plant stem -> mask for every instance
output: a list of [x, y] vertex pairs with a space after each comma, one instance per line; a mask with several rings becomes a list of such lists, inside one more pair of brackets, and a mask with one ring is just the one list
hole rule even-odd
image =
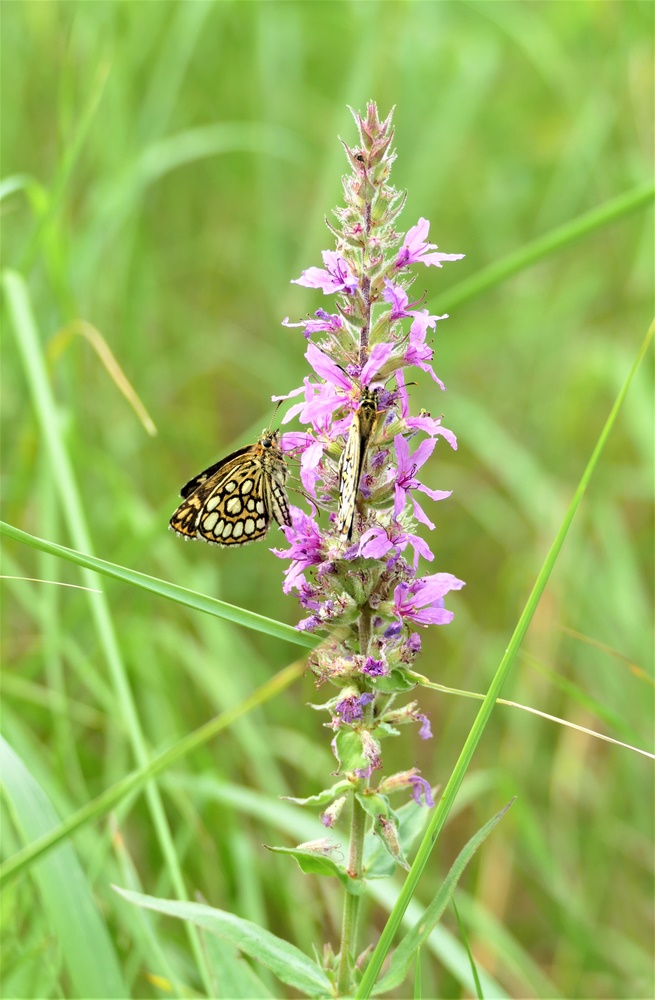
[[359, 620], [358, 624], [359, 628], [359, 651], [361, 656], [367, 656], [370, 641], [371, 625], [371, 609], [367, 604], [360, 608]]
[[[337, 988], [338, 996], [350, 996], [352, 963], [351, 958], [356, 952], [361, 895], [347, 892], [344, 904], [339, 969]], [[352, 797], [352, 807], [348, 874], [355, 879], [360, 877], [363, 855], [366, 814], [353, 792]]]
[[362, 277], [361, 284], [365, 307], [365, 313], [364, 322], [360, 332], [359, 355], [360, 366], [364, 365], [368, 358], [368, 346], [371, 323], [371, 301], [370, 297], [371, 283], [370, 277], [366, 272], [368, 252], [368, 240], [370, 236], [371, 227], [372, 196], [370, 192], [367, 178], [367, 197], [365, 207], [365, 230], [366, 242], [362, 254]]

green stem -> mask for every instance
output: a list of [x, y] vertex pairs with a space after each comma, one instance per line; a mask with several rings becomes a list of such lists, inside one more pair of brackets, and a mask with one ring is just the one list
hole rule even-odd
[[[344, 904], [338, 981], [337, 986], [338, 996], [349, 996], [351, 991], [351, 976], [354, 956], [356, 952], [361, 895], [347, 892]], [[362, 867], [366, 814], [353, 792], [348, 873], [354, 879], [359, 878]]]
[[359, 621], [359, 647], [360, 655], [367, 656], [370, 641], [371, 625], [371, 610], [368, 604], [360, 608]]

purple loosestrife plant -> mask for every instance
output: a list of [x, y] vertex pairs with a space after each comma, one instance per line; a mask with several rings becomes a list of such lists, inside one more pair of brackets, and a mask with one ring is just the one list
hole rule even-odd
[[[330, 635], [309, 658], [319, 686], [329, 682], [338, 691], [318, 708], [328, 712], [339, 781], [309, 801], [325, 807], [321, 819], [331, 828], [348, 798], [352, 802], [350, 854], [344, 872], [353, 884], [346, 898], [340, 958], [334, 965], [340, 994], [353, 989], [358, 905], [357, 881], [374, 874], [362, 861], [366, 820], [370, 817], [379, 842], [395, 862], [407, 867], [402, 826], [388, 796], [404, 789], [416, 803], [433, 806], [430, 783], [415, 768], [387, 777], [381, 777], [383, 739], [399, 735], [399, 725], [415, 722], [422, 740], [432, 736], [428, 719], [413, 702], [398, 706], [397, 699], [414, 686], [408, 673], [421, 648], [419, 628], [450, 623], [454, 615], [443, 604], [447, 594], [465, 584], [448, 572], [424, 573], [419, 567], [421, 558], [431, 563], [435, 556], [416, 532], [417, 522], [435, 527], [422, 504], [447, 498], [451, 491], [429, 489], [417, 477], [441, 440], [455, 450], [456, 436], [427, 412], [411, 416], [405, 376], [416, 368], [429, 373], [440, 393], [445, 387], [432, 369], [433, 349], [428, 339], [445, 316], [435, 316], [410, 297], [413, 265], [440, 266], [463, 255], [442, 253], [429, 240], [429, 222], [422, 218], [403, 237], [395, 227], [406, 198], [388, 183], [393, 160], [391, 116], [380, 122], [375, 103], [368, 104], [366, 118], [354, 113], [360, 140], [353, 149], [344, 144], [351, 171], [343, 180], [345, 206], [335, 209], [336, 225], [328, 225], [336, 240], [336, 249], [322, 252], [323, 267], [310, 267], [294, 282], [332, 297], [328, 308], [318, 308], [313, 318], [284, 325], [301, 328], [309, 342], [305, 355], [312, 371], [302, 386], [279, 398], [293, 401], [282, 423], [297, 417], [305, 429], [283, 434], [281, 448], [300, 459], [300, 479], [312, 503], [310, 514], [291, 506], [292, 526], [283, 528], [289, 548], [272, 550], [288, 563], [283, 590], [296, 593], [306, 614], [297, 627], [308, 631], [327, 630]], [[339, 501], [339, 460], [364, 391], [375, 391], [377, 412], [361, 474], [351, 537], [346, 539], [336, 526]]]

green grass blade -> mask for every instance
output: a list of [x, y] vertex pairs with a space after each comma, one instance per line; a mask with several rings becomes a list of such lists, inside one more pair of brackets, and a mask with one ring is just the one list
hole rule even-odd
[[49, 554], [54, 555], [83, 567], [143, 589], [198, 611], [231, 621], [243, 626], [309, 649], [316, 648], [317, 639], [288, 625], [177, 585], [66, 547], [47, 540], [41, 539], [0, 520], [0, 534]]
[[96, 72], [96, 77], [87, 93], [86, 102], [82, 109], [73, 134], [66, 143], [65, 153], [62, 158], [50, 192], [50, 197], [30, 239], [21, 262], [21, 270], [27, 273], [33, 265], [43, 241], [43, 234], [53, 221], [62, 207], [66, 190], [100, 104], [109, 75], [109, 62], [103, 62]]
[[[108, 931], [91, 891], [84, 871], [71, 845], [63, 845], [57, 853], [53, 854], [34, 870], [34, 876], [52, 929], [56, 935], [77, 996], [86, 998], [123, 997], [129, 996]], [[4, 790], [17, 826], [23, 836], [29, 839], [38, 837], [58, 824], [57, 814], [47, 795], [19, 757], [4, 739], [0, 736], [0, 761]]]
[[418, 952], [429, 936], [449, 902], [460, 878], [469, 862], [477, 850], [512, 805], [513, 800], [480, 828], [461, 850], [436, 894], [420, 918], [400, 942], [392, 955], [388, 971], [380, 982], [375, 985], [374, 994], [383, 993], [396, 988], [404, 982], [414, 955]]
[[655, 196], [655, 184], [647, 182], [560, 226], [476, 273], [469, 278], [456, 284], [433, 303], [429, 303], [431, 312], [441, 312], [451, 310], [465, 302], [482, 294], [513, 275], [586, 235], [650, 203]]
[[419, 848], [418, 852], [357, 991], [357, 998], [366, 998], [370, 996], [384, 959], [390, 948], [405, 911], [414, 893], [420, 877], [451, 808], [498, 697], [539, 602], [570, 527], [635, 374], [652, 340], [655, 324], [651, 324], [631, 369], [620, 391], [604, 426], [560, 527], [548, 553], [504, 655], [494, 677]]
[[[11, 321], [49, 463], [67, 527], [75, 543], [80, 548], [91, 552], [92, 546], [84, 509], [71, 462], [60, 431], [59, 414], [47, 375], [43, 353], [25, 281], [17, 272], [5, 271], [2, 282], [6, 293]], [[140, 767], [148, 766], [150, 757], [116, 632], [105, 595], [94, 590], [97, 576], [84, 567], [81, 576], [89, 589], [86, 593], [91, 615], [114, 688], [118, 710], [123, 718], [134, 758]], [[154, 829], [176, 894], [182, 899], [186, 898], [186, 887], [159, 789], [152, 783], [146, 787], [146, 797]], [[210, 978], [196, 929], [189, 925], [187, 929], [198, 967], [209, 993]]]
[[212, 719], [166, 750], [150, 759], [148, 764], [127, 775], [121, 780], [87, 803], [57, 827], [42, 835], [10, 858], [0, 866], [0, 885], [29, 868], [33, 863], [85, 825], [100, 818], [134, 791], [141, 788], [156, 775], [173, 765], [193, 750], [200, 747], [241, 718], [277, 695], [301, 676], [305, 666], [304, 661], [298, 661], [279, 672], [242, 703]]

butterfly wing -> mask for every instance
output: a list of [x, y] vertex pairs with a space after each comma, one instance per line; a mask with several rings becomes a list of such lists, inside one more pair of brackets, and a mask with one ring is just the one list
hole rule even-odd
[[273, 517], [281, 524], [291, 524], [284, 486], [287, 472], [283, 456], [278, 447], [277, 435], [265, 435], [257, 444], [241, 449], [203, 472], [186, 484], [182, 491], [184, 501], [173, 514], [170, 524], [174, 531], [188, 538], [201, 538], [211, 543], [223, 546], [241, 545], [265, 537]]
[[223, 469], [230, 463], [241, 456], [245, 455], [253, 450], [253, 446], [249, 445], [236, 451], [225, 458], [222, 459], [193, 478], [181, 488], [180, 494], [183, 498], [187, 497], [222, 469]]

